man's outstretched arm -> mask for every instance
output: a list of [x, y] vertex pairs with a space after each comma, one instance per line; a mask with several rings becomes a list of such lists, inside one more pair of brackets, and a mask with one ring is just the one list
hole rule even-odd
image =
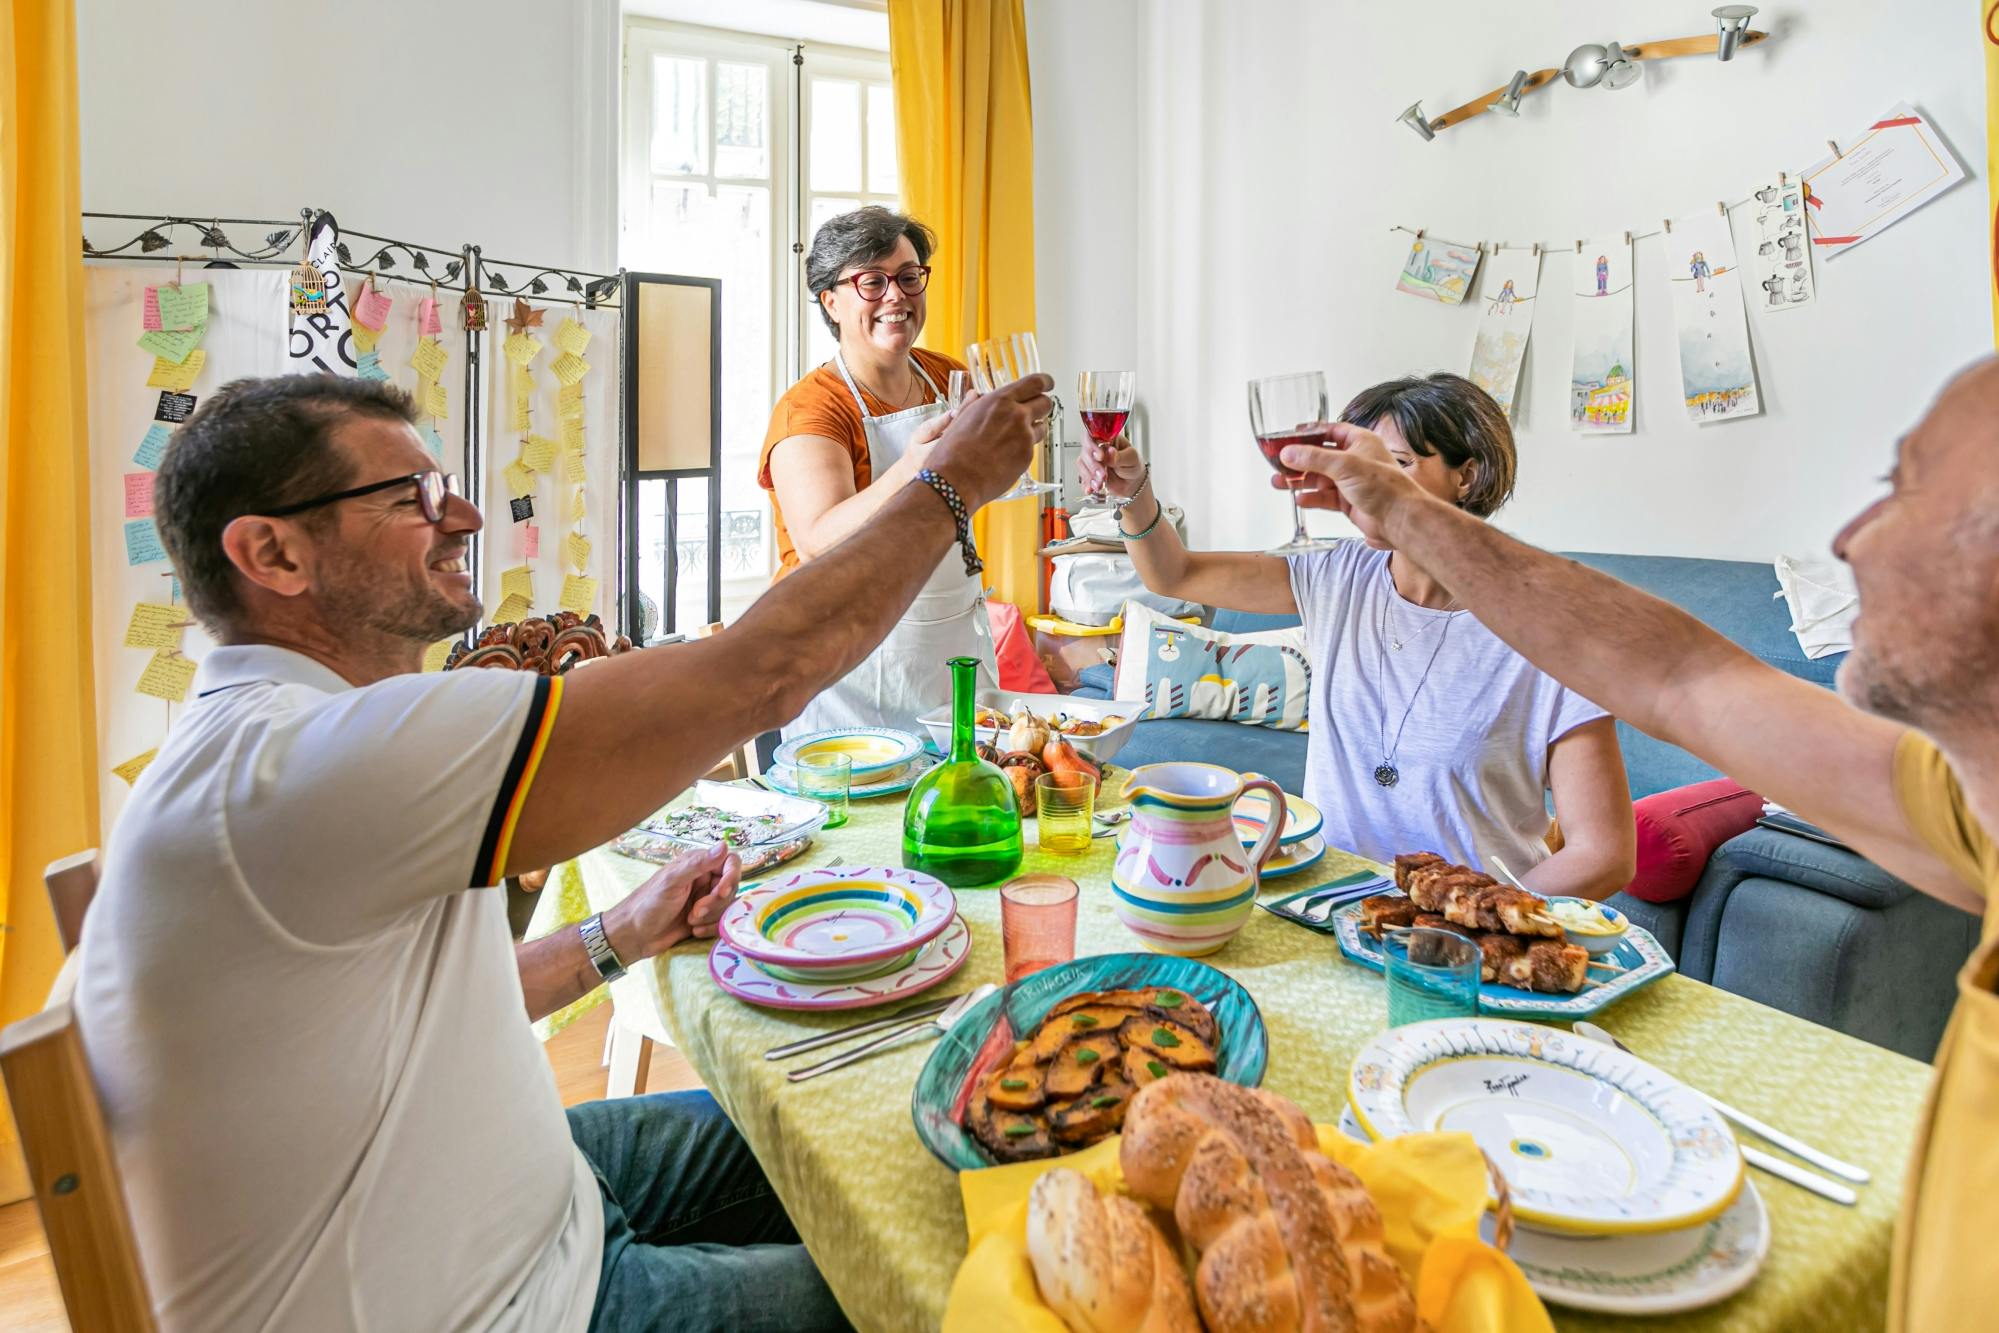
[[1483, 624], [1541, 669], [1648, 734], [1685, 748], [1742, 784], [1843, 837], [1882, 866], [1939, 899], [1973, 912], [1983, 908], [1976, 895], [1912, 833], [1894, 792], [1894, 755], [1905, 728], [1852, 708], [1831, 691], [1787, 675], [1761, 662], [1677, 607], [1582, 565], [1527, 545], [1422, 491], [1397, 467], [1373, 432], [1343, 425], [1334, 432], [1344, 449], [1288, 448], [1283, 461], [1316, 477], [1303, 502], [1316, 507], [1360, 510], [1381, 524], [1387, 539], [1442, 582]]

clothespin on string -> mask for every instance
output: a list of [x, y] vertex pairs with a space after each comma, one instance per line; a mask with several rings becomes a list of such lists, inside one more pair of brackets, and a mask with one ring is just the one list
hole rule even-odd
[[1717, 201], [1717, 211], [1718, 215], [1725, 220], [1728, 215], [1727, 207], [1724, 201]]
[[1670, 217], [1662, 220], [1664, 234], [1670, 235], [1672, 231], [1672, 223]]
[[1834, 140], [1828, 138], [1827, 145], [1833, 154], [1836, 160], [1843, 158], [1843, 154]]
[[[1626, 230], [1622, 233], [1623, 237], [1623, 243], [1627, 248], [1632, 244], [1632, 239], [1630, 231]], [[1667, 230], [1670, 230], [1670, 226], [1668, 226]]]

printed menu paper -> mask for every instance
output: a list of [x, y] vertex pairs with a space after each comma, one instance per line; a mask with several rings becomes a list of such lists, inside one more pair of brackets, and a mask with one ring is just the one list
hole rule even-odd
[[1823, 158], [1804, 173], [1805, 199], [1812, 243], [1818, 253], [1831, 257], [1846, 253], [1935, 199], [1964, 178], [1964, 170], [1927, 120], [1905, 103], [1896, 105], [1861, 132], [1837, 143], [1839, 154]]

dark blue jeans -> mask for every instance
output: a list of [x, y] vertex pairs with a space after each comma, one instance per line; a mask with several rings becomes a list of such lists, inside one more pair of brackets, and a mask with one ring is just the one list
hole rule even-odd
[[847, 1330], [849, 1326], [745, 1142], [707, 1091], [603, 1100], [574, 1106], [568, 1112], [572, 1137], [594, 1169], [603, 1198], [606, 1229], [600, 1281], [591, 1323], [592, 1333], [629, 1333], [640, 1330], [756, 1332], [760, 1330]]

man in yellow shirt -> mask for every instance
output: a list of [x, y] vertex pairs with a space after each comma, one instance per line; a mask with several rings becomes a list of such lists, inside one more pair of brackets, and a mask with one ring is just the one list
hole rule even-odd
[[1378, 437], [1356, 426], [1333, 427], [1340, 448], [1287, 447], [1283, 463], [1308, 473], [1302, 503], [1367, 515], [1394, 546], [1413, 557], [1498, 636], [1555, 678], [1654, 736], [1684, 747], [1748, 786], [1831, 830], [1913, 886], [1984, 918], [1981, 942], [1959, 976], [1959, 1001], [1935, 1060], [1937, 1073], [1919, 1131], [1896, 1237], [1888, 1327], [1918, 1333], [1993, 1328], [1999, 1313], [1999, 913], [1999, 649], [1999, 362], [1989, 358], [1956, 377], [1902, 442], [1888, 493], [1848, 524], [1833, 546], [1855, 573], [1862, 609], [1836, 695], [1765, 665], [1675, 607], [1583, 566], [1535, 549], [1428, 495], [1396, 466]]

